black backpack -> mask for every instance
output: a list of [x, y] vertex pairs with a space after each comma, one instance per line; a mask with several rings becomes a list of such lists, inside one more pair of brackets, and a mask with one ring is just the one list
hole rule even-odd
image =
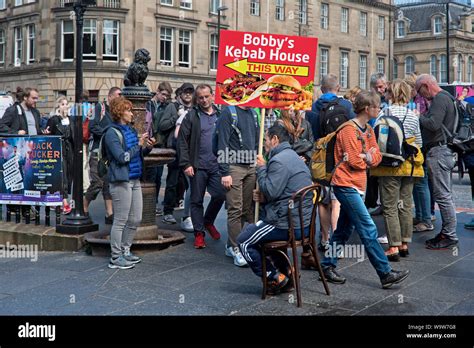
[[444, 124], [441, 125], [444, 131], [443, 134], [449, 147], [454, 151], [462, 155], [474, 152], [474, 114], [473, 105], [465, 102], [464, 101], [454, 100], [455, 110], [456, 112], [454, 126], [454, 131], [450, 132]]
[[319, 114], [319, 118], [321, 137], [325, 136], [336, 131], [341, 125], [349, 120], [349, 110], [340, 103], [343, 98], [337, 98], [336, 100], [325, 103]]

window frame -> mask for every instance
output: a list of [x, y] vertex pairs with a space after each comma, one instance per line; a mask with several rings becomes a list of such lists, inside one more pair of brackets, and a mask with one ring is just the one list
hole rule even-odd
[[6, 8], [6, 0], [0, 0], [0, 10], [5, 10]]
[[[193, 5], [192, 0], [180, 0], [180, 8], [182, 9], [191, 10], [193, 9]], [[183, 6], [183, 2], [185, 4], [189, 4], [189, 7], [185, 6]]]
[[299, 0], [298, 3], [298, 23], [302, 25], [307, 25], [308, 23], [308, 1], [306, 0]]
[[[325, 47], [321, 47], [323, 48], [320, 48], [320, 60], [319, 73], [321, 78], [329, 73], [329, 49]], [[327, 55], [326, 56], [326, 57], [323, 56]]]
[[285, 0], [276, 0], [275, 13], [275, 20], [280, 21], [285, 21]]
[[[174, 54], [173, 50], [174, 44], [174, 29], [175, 28], [162, 26], [161, 28], [160, 26], [160, 65], [169, 67], [173, 67], [175, 65], [173, 64]], [[169, 44], [169, 48], [170, 60], [166, 60], [161, 57], [167, 52], [162, 50], [162, 41], [165, 42], [170, 42]], [[170, 35], [169, 34], [170, 40], [166, 39], [168, 38], [168, 34], [165, 32], [163, 35], [163, 30], [167, 30], [169, 29], [171, 34]], [[167, 37], [163, 38], [163, 36], [164, 35]]]
[[321, 29], [326, 30], [328, 30], [329, 26], [329, 4], [327, 3], [321, 3], [321, 8], [320, 25]]
[[471, 56], [469, 56], [467, 61], [467, 81], [468, 83], [472, 83], [473, 81], [473, 57]]
[[377, 64], [376, 69], [377, 73], [381, 73], [385, 74], [385, 57], [377, 56]]
[[253, 16], [260, 16], [260, 12], [261, 6], [260, 0], [250, 0], [250, 15]]
[[349, 8], [343, 7], [341, 7], [341, 14], [340, 27], [340, 31], [343, 33], [349, 33]]
[[173, 0], [160, 0], [160, 5], [165, 6], [167, 6], [172, 7], [173, 5]]
[[[435, 16], [433, 20], [433, 35], [441, 35], [442, 33], [442, 18], [439, 16]], [[437, 29], [437, 25], [439, 25], [439, 31], [435, 30]], [[437, 20], [439, 20], [439, 23], [437, 23]]]
[[442, 83], [448, 83], [447, 78], [446, 61], [447, 57], [445, 54], [441, 54], [439, 60], [439, 82]]
[[378, 16], [378, 39], [384, 41], [385, 39], [385, 16]]
[[[74, 24], [73, 20], [62, 20], [61, 23], [61, 61], [64, 62], [73, 62], [75, 55], [75, 46], [74, 41], [75, 43], [75, 37]], [[72, 39], [73, 45], [73, 50], [72, 58], [65, 58], [65, 44], [64, 35], [72, 35], [73, 41]], [[65, 32], [64, 29], [65, 22], [71, 22], [72, 24], [72, 31], [70, 32]]]
[[26, 63], [27, 65], [34, 64], [36, 60], [36, 28], [34, 24], [29, 24], [26, 26], [27, 30], [27, 46]]
[[438, 67], [438, 57], [434, 54], [430, 56], [430, 75], [434, 76], [434, 77], [438, 78], [439, 74]]
[[[178, 31], [178, 66], [182, 68], [190, 69], [192, 66], [192, 30], [180, 29]], [[185, 55], [184, 52], [184, 48], [187, 47], [189, 61], [187, 62], [181, 59], [181, 49], [183, 45], [183, 56]], [[189, 38], [185, 38], [183, 35], [183, 39], [190, 40], [187, 42], [184, 40], [182, 42], [182, 33], [189, 33]], [[185, 65], [187, 64], [188, 66]]]
[[[405, 76], [406, 76], [413, 73], [415, 70], [415, 61], [413, 56], [407, 56], [405, 59]], [[412, 62], [411, 70], [408, 70], [408, 61]]]
[[[211, 14], [218, 15], [218, 11], [217, 9], [222, 6], [222, 0], [210, 0], [209, 13]], [[213, 8], [214, 7], [216, 8]]]
[[[406, 35], [406, 25], [405, 21], [401, 20], [398, 20], [397, 23], [397, 31], [396, 29], [397, 38], [404, 38]], [[401, 35], [400, 29], [402, 29], [403, 33], [403, 35]], [[400, 25], [401, 23], [401, 27]]]
[[6, 31], [2, 28], [0, 28], [0, 64], [5, 64], [5, 60], [6, 44]]
[[[211, 33], [209, 39], [209, 50], [210, 54], [209, 59], [209, 70], [212, 71], [217, 71], [218, 65], [218, 54], [219, 44], [217, 40], [218, 40], [218, 34], [216, 33]], [[215, 65], [214, 69], [212, 66], [213, 60], [213, 54], [215, 54]], [[215, 39], [215, 43], [213, 43], [213, 36]]]
[[23, 59], [23, 29], [21, 26], [17, 26], [13, 28], [14, 32], [14, 57], [13, 61], [15, 67], [20, 67]]
[[[90, 35], [95, 37], [95, 52], [94, 54], [88, 53], [89, 54], [84, 53], [84, 48], [83, 51], [83, 60], [88, 61], [95, 61], [97, 58], [97, 21], [96, 19], [92, 19], [86, 18], [88, 19], [84, 19], [83, 32], [83, 40], [84, 42], [85, 38], [86, 35]], [[86, 27], [86, 21], [94, 22], [95, 26]], [[87, 27], [87, 30], [92, 29], [90, 32], [87, 32], [86, 29]], [[84, 44], [83, 47], [85, 47]]]
[[[367, 37], [368, 21], [368, 13], [363, 11], [360, 11], [359, 14], [359, 34], [364, 37]], [[363, 19], [364, 17], [364, 21]]]
[[[359, 59], [359, 87], [362, 89], [367, 89], [367, 68], [368, 58], [367, 54], [360, 54]], [[364, 62], [365, 66], [362, 66]]]
[[[340, 53], [340, 82], [341, 88], [343, 88], [347, 89], [349, 85], [349, 62], [350, 64], [349, 57], [349, 53], [350, 52], [341, 50]], [[344, 64], [344, 58], [347, 58], [347, 64]]]
[[[108, 19], [104, 18], [103, 20], [102, 31], [102, 59], [105, 61], [115, 61], [115, 62], [119, 61], [120, 55], [120, 21], [118, 20], [112, 19]], [[116, 46], [117, 51], [116, 54], [107, 54], [105, 53], [106, 45], [106, 35], [111, 36], [109, 35], [115, 36]], [[110, 22], [115, 23], [117, 24], [116, 29], [113, 25], [112, 28], [106, 28], [105, 23], [106, 22]], [[112, 32], [111, 33], [107, 33], [106, 30], [112, 30]], [[117, 58], [115, 59], [109, 59], [111, 58]]]
[[464, 68], [463, 70], [464, 60], [461, 54], [458, 54], [456, 58], [457, 59], [457, 63], [458, 65], [456, 69], [456, 81], [461, 82], [463, 82]]

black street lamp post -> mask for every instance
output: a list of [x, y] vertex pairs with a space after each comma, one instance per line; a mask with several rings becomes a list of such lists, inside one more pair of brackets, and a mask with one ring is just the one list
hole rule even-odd
[[217, 24], [217, 43], [219, 49], [220, 42], [220, 38], [221, 20], [221, 12], [230, 9], [226, 6], [221, 6], [217, 8], [218, 21]]
[[71, 116], [73, 120], [74, 144], [74, 163], [76, 167], [73, 173], [73, 199], [74, 203], [72, 212], [68, 216], [61, 225], [57, 225], [56, 230], [58, 233], [69, 234], [81, 234], [98, 230], [98, 225], [93, 223], [89, 216], [85, 215], [83, 203], [83, 173], [82, 168], [83, 160], [82, 117], [83, 73], [83, 28], [84, 14], [88, 5], [95, 6], [97, 0], [78, 0], [71, 4], [75, 13], [76, 25], [76, 60], [75, 105], [74, 109], [76, 114]]
[[450, 26], [449, 9], [450, 1], [448, 0], [446, 3], [446, 64], [447, 82], [449, 85], [450, 81], [450, 47], [449, 40]]

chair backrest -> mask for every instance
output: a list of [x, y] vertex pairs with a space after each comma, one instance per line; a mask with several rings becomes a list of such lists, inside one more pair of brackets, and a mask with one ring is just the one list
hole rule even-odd
[[[299, 203], [298, 204], [298, 209], [300, 222], [301, 232], [301, 241], [303, 245], [308, 244], [314, 245], [315, 232], [316, 228], [316, 215], [320, 192], [321, 188], [319, 184], [312, 184], [312, 185], [304, 187], [293, 194], [291, 198], [288, 203], [289, 232], [289, 242], [296, 241], [295, 234], [295, 225], [293, 220], [292, 211], [295, 207], [295, 202]], [[316, 191], [316, 196], [313, 200], [313, 206], [311, 215], [309, 237], [309, 244], [307, 241], [304, 234], [304, 224], [303, 203], [308, 193], [312, 193]]]

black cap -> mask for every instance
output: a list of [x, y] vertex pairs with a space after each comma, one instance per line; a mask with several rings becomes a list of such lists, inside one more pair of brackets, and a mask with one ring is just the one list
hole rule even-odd
[[193, 92], [194, 92], [194, 88], [193, 84], [189, 83], [183, 83], [179, 89], [182, 94], [184, 92], [190, 90]]

